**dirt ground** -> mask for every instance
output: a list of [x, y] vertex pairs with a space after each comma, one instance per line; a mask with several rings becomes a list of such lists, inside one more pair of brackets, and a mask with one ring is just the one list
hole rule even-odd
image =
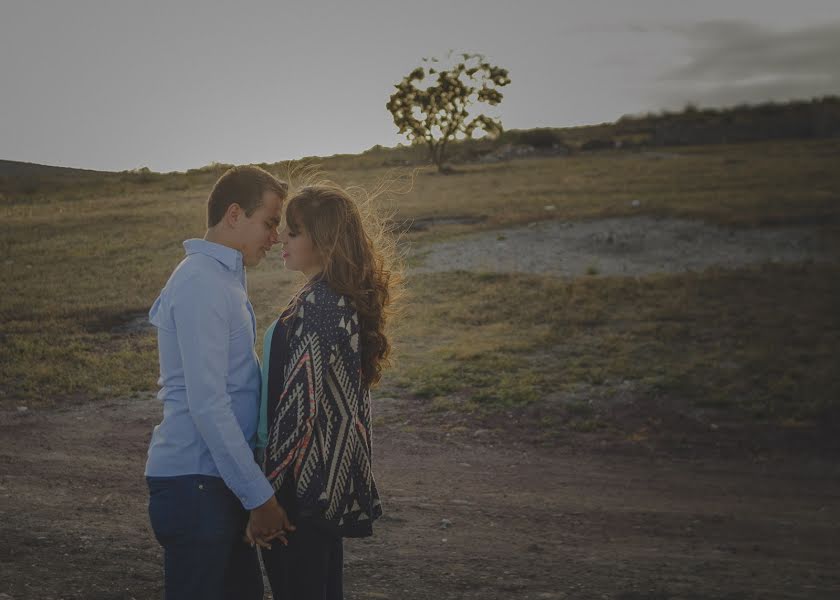
[[[483, 419], [461, 413], [435, 413], [416, 399], [375, 395], [374, 468], [385, 511], [373, 538], [345, 542], [345, 574], [347, 599], [614, 599], [619, 600], [724, 599], [840, 599], [840, 453], [836, 422], [816, 432], [796, 429], [748, 431], [736, 424], [699, 425], [637, 398], [624, 403], [638, 412], [613, 415], [626, 432], [639, 432], [632, 419], [656, 417], [661, 429], [638, 435], [572, 432], [546, 441], [535, 434], [541, 414], [511, 413]], [[162, 414], [159, 402], [149, 395], [47, 410], [3, 408], [0, 416], [0, 599], [160, 599], [162, 580], [161, 554], [148, 525], [143, 470], [150, 433]], [[458, 242], [443, 242], [428, 251], [417, 270], [475, 269], [516, 259], [513, 269], [573, 276], [593, 267], [604, 273], [703, 268], [692, 261], [708, 252], [707, 242], [722, 248], [717, 262], [821, 258], [819, 242], [795, 232], [734, 234], [675, 221], [653, 225], [645, 219], [621, 223], [541, 224], [533, 228], [486, 233]], [[670, 250], [670, 260], [649, 251], [650, 245]]]
[[[615, 443], [581, 434], [546, 447], [529, 442], [518, 415], [511, 415], [511, 429], [458, 427], [448, 434], [439, 433], [447, 415], [430, 413], [415, 401], [377, 398], [374, 467], [386, 511], [373, 538], [347, 541], [345, 564], [347, 599], [535, 598], [698, 599], [840, 598], [840, 470], [836, 457], [802, 453], [759, 456], [717, 452], [697, 444], [689, 455], [641, 444]], [[143, 467], [151, 429], [159, 421], [160, 407], [155, 398], [143, 397], [48, 411], [0, 412], [0, 599], [143, 599], [161, 597], [161, 555], [147, 523]]]
[[725, 228], [697, 220], [635, 216], [572, 221], [547, 220], [527, 225], [474, 233], [416, 248], [419, 263], [413, 270], [420, 273], [458, 270], [496, 272], [524, 272], [566, 277], [573, 277], [590, 274], [629, 276], [702, 270], [713, 265], [731, 268], [757, 263], [836, 260], [837, 256], [830, 241], [815, 228], [798, 226], [749, 228]]

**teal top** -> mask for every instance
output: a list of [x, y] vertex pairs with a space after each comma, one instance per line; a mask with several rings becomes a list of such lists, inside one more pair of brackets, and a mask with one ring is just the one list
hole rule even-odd
[[263, 449], [267, 448], [268, 434], [268, 416], [267, 412], [268, 398], [268, 384], [269, 364], [271, 344], [274, 331], [279, 321], [279, 317], [269, 326], [265, 333], [261, 369], [261, 388], [256, 447]]

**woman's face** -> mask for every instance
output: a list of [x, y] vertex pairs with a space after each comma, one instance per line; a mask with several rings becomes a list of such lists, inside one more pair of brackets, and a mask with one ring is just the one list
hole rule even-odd
[[301, 272], [310, 277], [321, 271], [323, 267], [320, 255], [313, 243], [310, 236], [303, 226], [287, 222], [279, 234], [279, 240], [282, 245], [282, 254], [286, 268], [292, 270]]

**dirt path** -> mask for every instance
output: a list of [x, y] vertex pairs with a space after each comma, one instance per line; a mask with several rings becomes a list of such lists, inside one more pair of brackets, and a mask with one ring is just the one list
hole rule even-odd
[[637, 275], [702, 270], [713, 265], [736, 267], [769, 261], [782, 262], [837, 260], [826, 243], [817, 236], [814, 227], [787, 227], [744, 229], [724, 228], [693, 220], [639, 216], [568, 222], [545, 221], [522, 226], [470, 234], [451, 240], [418, 247], [415, 251], [420, 260], [415, 272], [431, 272], [456, 270], [534, 273], [573, 277], [588, 274], [617, 275]]
[[[630, 456], [587, 449], [586, 445], [546, 448], [466, 430], [446, 436], [419, 406], [383, 397], [376, 400], [375, 469], [387, 512], [372, 539], [349, 541], [346, 546], [347, 599], [568, 598], [666, 599], [685, 598], [827, 599], [840, 597], [840, 472], [835, 462], [804, 458], [757, 463], [735, 460]], [[151, 428], [159, 420], [160, 408], [156, 400], [145, 398], [84, 405], [64, 410], [0, 412], [0, 599], [147, 599], [160, 597], [160, 554], [148, 527], [142, 471]]]

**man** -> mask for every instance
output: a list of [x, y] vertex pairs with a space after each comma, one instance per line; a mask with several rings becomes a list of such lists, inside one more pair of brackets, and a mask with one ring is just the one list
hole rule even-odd
[[250, 511], [253, 537], [268, 539], [293, 528], [254, 456], [261, 382], [260, 367], [254, 350], [256, 319], [247, 295], [245, 268], [256, 266], [278, 240], [277, 230], [288, 186], [257, 166], [231, 167], [216, 183], [207, 201], [207, 231], [204, 238], [184, 241], [186, 256], [174, 271], [150, 311], [150, 322], [157, 327], [160, 362], [159, 399], [163, 401], [163, 419], [153, 432], [145, 471], [150, 491], [149, 512], [153, 530], [164, 551], [166, 600], [197, 599], [263, 599], [263, 585], [256, 550], [242, 540]]

